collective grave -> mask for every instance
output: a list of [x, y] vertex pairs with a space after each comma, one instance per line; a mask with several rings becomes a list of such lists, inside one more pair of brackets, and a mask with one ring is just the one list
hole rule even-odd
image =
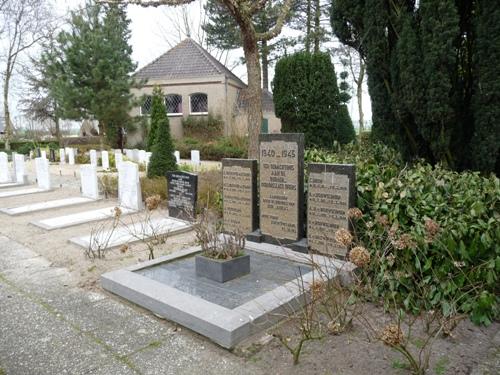
[[80, 166], [81, 186], [81, 190], [82, 196], [96, 200], [99, 198], [99, 194], [97, 174], [96, 167], [91, 164], [89, 165], [84, 165]]
[[95, 149], [94, 151], [93, 149], [89, 151], [90, 160], [90, 164], [96, 166], [98, 165], [97, 157], [97, 153]]
[[66, 162], [66, 156], [65, 149], [61, 148], [60, 150], [59, 148], [59, 154], [60, 164], [65, 164]]
[[335, 241], [335, 234], [338, 229], [344, 229], [351, 230], [348, 215], [348, 209], [354, 207], [356, 195], [355, 166], [351, 165], [324, 164], [320, 163], [312, 163], [308, 165], [309, 180], [308, 178], [307, 231], [308, 246], [311, 250], [333, 256], [338, 256], [345, 257], [347, 253], [347, 248], [340, 245]]
[[179, 171], [173, 171], [171, 172], [167, 172], [168, 208], [169, 216], [183, 220], [193, 221], [195, 217], [197, 200], [198, 176], [195, 174]]
[[109, 170], [109, 156], [108, 151], [102, 151], [101, 154], [101, 160], [102, 166], [104, 170]]
[[259, 188], [260, 196], [260, 239], [258, 234], [249, 236], [249, 240], [259, 240], [270, 243], [286, 245], [298, 251], [307, 252], [307, 246], [304, 238], [304, 190], [303, 186], [304, 176], [304, 134], [287, 133], [289, 134], [260, 134]]
[[10, 176], [8, 162], [8, 155], [4, 152], [0, 152], [0, 183], [6, 183], [10, 182]]
[[257, 161], [244, 159], [228, 159], [222, 159], [223, 206], [224, 230], [229, 233], [236, 233], [247, 234], [255, 231], [258, 227], [257, 196]]

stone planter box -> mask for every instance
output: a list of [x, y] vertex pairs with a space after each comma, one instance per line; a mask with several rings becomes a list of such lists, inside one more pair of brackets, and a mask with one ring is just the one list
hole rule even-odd
[[210, 279], [218, 282], [223, 283], [250, 273], [250, 255], [244, 255], [228, 260], [218, 260], [206, 257], [202, 255], [197, 255], [195, 258], [195, 263], [196, 275]]

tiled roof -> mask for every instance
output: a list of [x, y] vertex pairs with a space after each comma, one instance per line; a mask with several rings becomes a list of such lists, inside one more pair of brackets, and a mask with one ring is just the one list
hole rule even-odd
[[235, 75], [200, 45], [190, 38], [186, 38], [176, 46], [165, 53], [149, 64], [138, 70], [134, 76], [140, 79], [164, 79], [168, 80], [198, 78], [203, 78], [223, 75], [234, 80], [244, 86], [246, 85]]
[[[262, 93], [262, 110], [265, 112], [274, 112], [274, 105], [273, 96], [271, 92], [263, 88]], [[238, 108], [241, 109], [245, 109], [248, 107], [248, 103], [243, 93], [243, 92], [240, 91], [238, 98]]]

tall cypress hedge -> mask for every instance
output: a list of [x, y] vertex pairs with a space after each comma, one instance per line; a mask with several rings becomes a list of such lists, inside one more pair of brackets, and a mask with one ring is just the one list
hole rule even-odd
[[[338, 114], [341, 107], [339, 90], [334, 67], [327, 53], [317, 53], [299, 52], [281, 59], [277, 62], [273, 84], [273, 92], [276, 115], [282, 120], [282, 132], [298, 132], [305, 133], [306, 146], [331, 147], [335, 140], [345, 144], [355, 139], [354, 130], [348, 113]], [[346, 121], [341, 125], [339, 121]]]
[[160, 88], [155, 88], [152, 98], [151, 121], [151, 128], [154, 129], [154, 136], [152, 130], [151, 130], [149, 134], [151, 138], [153, 135], [154, 142], [152, 148], [152, 154], [148, 168], [148, 177], [165, 176], [167, 171], [172, 171], [177, 170], [177, 166], [175, 157], [173, 154], [174, 148], [170, 133], [169, 119], [168, 118], [164, 101], [164, 96]]

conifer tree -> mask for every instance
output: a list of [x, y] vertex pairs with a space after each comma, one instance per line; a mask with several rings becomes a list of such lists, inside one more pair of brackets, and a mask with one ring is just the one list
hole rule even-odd
[[[164, 96], [160, 88], [155, 88], [152, 98], [151, 119], [151, 129], [155, 129], [154, 141], [152, 149], [152, 155], [148, 167], [148, 177], [165, 176], [167, 171], [173, 171], [177, 170], [177, 166], [175, 157], [173, 153], [174, 151], [173, 143], [171, 138], [169, 122], [164, 102]], [[150, 136], [152, 135], [150, 131]]]

